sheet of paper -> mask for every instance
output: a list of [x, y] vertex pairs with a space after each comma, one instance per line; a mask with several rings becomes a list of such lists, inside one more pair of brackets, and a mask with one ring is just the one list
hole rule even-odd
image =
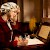
[[39, 44], [43, 44], [45, 43], [36, 38], [32, 39], [28, 39], [28, 44], [26, 45], [34, 45]]
[[39, 36], [45, 39], [47, 39], [48, 36], [50, 31], [50, 26], [42, 25], [40, 31], [38, 35]]

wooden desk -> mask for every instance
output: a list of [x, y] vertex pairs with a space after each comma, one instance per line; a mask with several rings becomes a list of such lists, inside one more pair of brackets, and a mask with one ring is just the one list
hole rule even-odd
[[43, 45], [45, 44], [40, 44], [36, 45], [32, 45], [24, 46], [18, 47], [18, 50], [43, 50]]
[[38, 39], [36, 38], [32, 39], [30, 39], [28, 40], [28, 44], [25, 46], [16, 47], [19, 49], [17, 50], [32, 50], [43, 49], [44, 43]]

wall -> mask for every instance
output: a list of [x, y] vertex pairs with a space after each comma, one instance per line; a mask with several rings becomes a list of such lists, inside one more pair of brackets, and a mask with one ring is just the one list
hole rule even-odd
[[23, 3], [24, 3], [23, 8], [24, 6], [24, 22], [26, 22], [30, 21], [30, 17], [31, 15], [34, 16], [34, 0], [24, 0]]
[[42, 0], [38, 0], [38, 3], [37, 0], [24, 0], [24, 6], [23, 4], [24, 8], [24, 21], [27, 21], [25, 22], [30, 21], [30, 19], [31, 15], [36, 18], [37, 18], [38, 23], [40, 21], [41, 21], [42, 16], [43, 18], [43, 0], [41, 1]]

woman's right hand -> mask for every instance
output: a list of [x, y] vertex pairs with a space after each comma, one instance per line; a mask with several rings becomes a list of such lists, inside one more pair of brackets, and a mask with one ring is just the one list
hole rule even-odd
[[16, 46], [22, 46], [23, 45], [23, 41], [21, 37], [20, 38], [16, 36], [13, 42], [13, 46], [15, 47]]
[[13, 42], [13, 46], [16, 47], [18, 43], [18, 37], [15, 37], [15, 38]]

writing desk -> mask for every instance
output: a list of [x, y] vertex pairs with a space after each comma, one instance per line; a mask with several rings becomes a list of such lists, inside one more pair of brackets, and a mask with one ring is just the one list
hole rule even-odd
[[42, 49], [42, 48], [44, 44], [43, 42], [36, 38], [32, 39], [28, 39], [28, 44], [25, 46], [23, 46], [17, 47], [21, 50], [33, 50], [34, 48], [34, 50], [38, 49]]

